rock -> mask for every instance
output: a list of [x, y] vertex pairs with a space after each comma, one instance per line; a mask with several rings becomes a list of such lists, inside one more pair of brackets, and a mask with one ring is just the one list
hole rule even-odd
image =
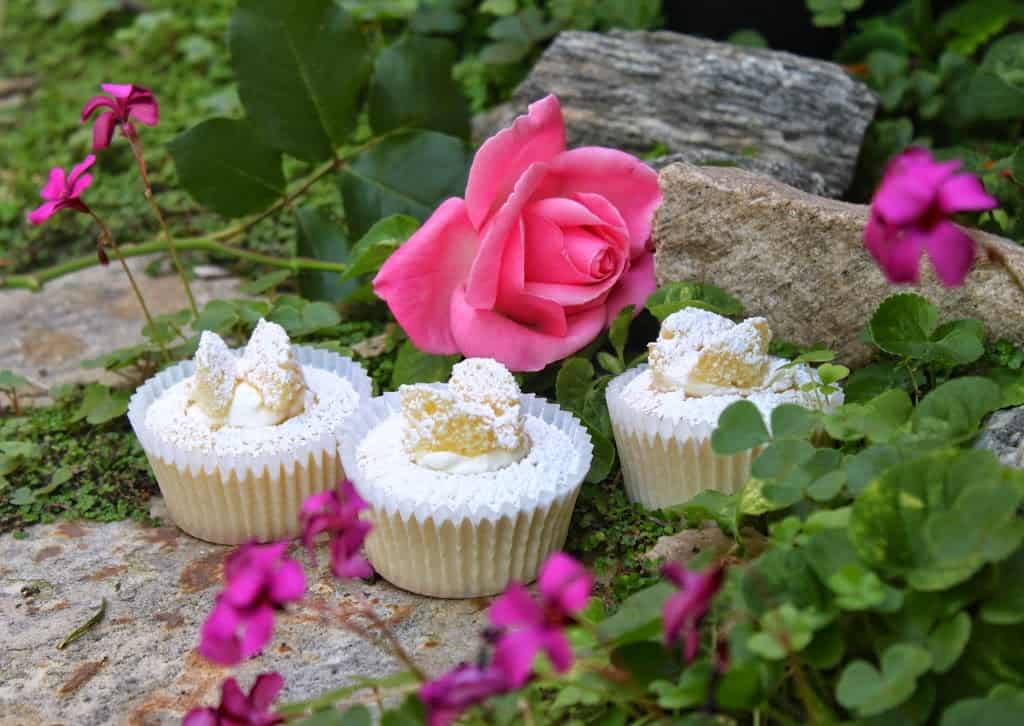
[[[82, 361], [140, 342], [144, 317], [121, 267], [113, 260], [110, 265], [92, 267], [52, 281], [40, 291], [0, 290], [0, 327], [5, 333], [0, 339], [0, 369], [10, 369], [26, 378], [42, 392], [55, 384], [103, 379], [104, 371], [81, 369]], [[174, 275], [150, 277], [143, 271], [151, 257], [139, 257], [128, 261], [153, 315], [174, 312], [188, 306], [179, 278]], [[192, 281], [192, 289], [200, 307], [210, 299], [221, 297], [240, 297], [238, 279], [197, 279]]]
[[[728, 558], [739, 561], [732, 557], [737, 551], [737, 542], [711, 522], [705, 522], [703, 527], [684, 530], [675, 534], [660, 537], [653, 548], [643, 555], [646, 560], [672, 562], [687, 566], [690, 560], [709, 550], [713, 552], [716, 561]], [[744, 527], [741, 531], [744, 555], [749, 559], [756, 557], [766, 549], [768, 539], [751, 527]]]
[[[31, 527], [27, 539], [0, 537], [0, 715], [3, 726], [51, 724], [151, 726], [180, 723], [182, 715], [194, 706], [218, 701], [220, 681], [235, 674], [246, 689], [258, 673], [277, 669], [286, 680], [280, 703], [312, 697], [330, 689], [404, 670], [397, 661], [343, 627], [358, 603], [367, 602], [381, 618], [387, 619], [405, 649], [428, 674], [437, 674], [460, 661], [476, 657], [487, 600], [444, 601], [414, 596], [380, 581], [373, 584], [335, 581], [322, 551], [315, 571], [303, 552], [292, 553], [305, 563], [311, 589], [304, 602], [278, 617], [272, 642], [263, 654], [234, 669], [218, 667], [195, 654], [199, 630], [222, 583], [222, 563], [231, 549], [194, 540], [173, 526], [149, 528], [127, 521], [107, 524], [64, 523]], [[54, 646], [95, 614], [104, 597], [108, 604], [105, 619], [61, 651]], [[167, 517], [159, 499], [156, 513]]]
[[[748, 315], [766, 315], [777, 338], [804, 345], [821, 344], [835, 351], [846, 364], [861, 365], [868, 360], [873, 349], [858, 337], [880, 301], [901, 289], [888, 283], [863, 246], [863, 230], [868, 218], [868, 208], [808, 194], [764, 176], [735, 168], [694, 166], [680, 163], [667, 167], [659, 174], [664, 201], [655, 219], [655, 267], [658, 284], [695, 280], [717, 285], [737, 296], [745, 304]], [[975, 230], [968, 230], [982, 249], [977, 264], [962, 287], [949, 289], [938, 284], [927, 261], [923, 261], [922, 285], [915, 290], [937, 305], [943, 320], [965, 317], [980, 318], [993, 335], [1024, 342], [1024, 296], [1004, 267], [991, 260], [1000, 257], [1019, 275], [1024, 276], [1024, 248], [1011, 241]]]
[[1024, 406], [994, 412], [985, 422], [974, 446], [993, 451], [1004, 466], [1019, 468], [1024, 468], [1024, 461], [1022, 457], [1021, 445], [1024, 440]]
[[677, 160], [734, 164], [769, 174], [809, 192], [839, 197], [851, 183], [863, 136], [878, 104], [872, 92], [835, 64], [779, 52], [714, 42], [669, 32], [613, 32], [609, 34], [570, 31], [559, 33], [508, 103], [476, 119], [475, 134], [482, 139], [506, 125], [531, 102], [551, 92], [561, 99], [570, 146], [596, 145], [614, 147], [642, 154], [664, 144]]

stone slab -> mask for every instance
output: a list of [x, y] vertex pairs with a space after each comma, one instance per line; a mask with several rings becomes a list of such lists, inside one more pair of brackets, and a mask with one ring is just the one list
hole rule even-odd
[[695, 166], [678, 162], [661, 170], [659, 180], [665, 199], [654, 220], [655, 266], [658, 284], [694, 280], [717, 285], [739, 297], [749, 314], [767, 316], [777, 338], [804, 345], [821, 344], [837, 352], [844, 363], [860, 366], [868, 360], [874, 348], [859, 339], [862, 329], [883, 298], [905, 289], [914, 289], [937, 305], [943, 320], [973, 316], [983, 321], [991, 334], [1024, 343], [1024, 295], [1003, 266], [992, 261], [1000, 257], [1024, 280], [1024, 248], [1012, 241], [975, 230], [967, 230], [979, 244], [979, 259], [962, 287], [948, 289], [937, 282], [927, 261], [922, 261], [922, 285], [915, 289], [890, 285], [862, 244], [869, 208], [808, 194], [762, 175], [736, 168]]
[[782, 52], [721, 43], [670, 32], [617, 31], [607, 34], [566, 30], [557, 36], [507, 103], [477, 118], [474, 133], [482, 139], [507, 125], [533, 101], [551, 92], [560, 96], [570, 146], [604, 145], [642, 154], [663, 143], [676, 161], [729, 163], [767, 173], [807, 191], [836, 197], [843, 194], [852, 180], [863, 137], [878, 105], [874, 93], [835, 64]]
[[[223, 560], [231, 549], [195, 540], [174, 527], [149, 528], [127, 521], [107, 524], [66, 522], [29, 528], [28, 539], [0, 538], [0, 721], [3, 726], [93, 725], [160, 726], [180, 723], [181, 716], [195, 705], [217, 702], [221, 679], [234, 674], [246, 688], [260, 671], [277, 670], [286, 678], [281, 701], [304, 699], [364, 677], [372, 678], [402, 671], [399, 663], [344, 628], [344, 620], [361, 601], [369, 602], [379, 616], [388, 620], [404, 646], [428, 673], [436, 674], [462, 660], [475, 658], [485, 618], [487, 599], [450, 601], [422, 598], [397, 589], [385, 583], [339, 582], [331, 576], [323, 552], [314, 574], [303, 552], [292, 553], [305, 563], [311, 591], [304, 602], [278, 618], [273, 640], [264, 653], [234, 670], [210, 664], [195, 653], [199, 630], [221, 585]], [[105, 620], [66, 648], [58, 651], [56, 644], [95, 613], [103, 597], [109, 602]], [[155, 500], [156, 513], [166, 515], [161, 500]]]
[[[0, 369], [10, 369], [25, 377], [41, 392], [57, 384], [103, 379], [109, 382], [117, 380], [101, 371], [81, 369], [81, 362], [140, 342], [144, 318], [123, 271], [115, 261], [105, 267], [95, 266], [52, 281], [40, 291], [0, 290]], [[172, 275], [149, 277], [143, 270], [153, 257], [140, 257], [128, 261], [152, 313], [156, 315], [173, 312], [188, 307], [179, 277]], [[212, 298], [240, 296], [238, 280], [229, 276], [193, 279], [191, 287], [200, 307]]]

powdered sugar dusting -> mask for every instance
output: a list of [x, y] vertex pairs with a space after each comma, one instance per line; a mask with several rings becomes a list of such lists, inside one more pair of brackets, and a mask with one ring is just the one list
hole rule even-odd
[[373, 502], [402, 502], [411, 510], [430, 513], [436, 519], [460, 519], [480, 512], [509, 513], [533, 507], [556, 496], [564, 496], [580, 484], [579, 458], [582, 454], [562, 429], [535, 416], [524, 416], [524, 432], [531, 444], [525, 456], [520, 460], [493, 471], [467, 474], [451, 473], [426, 468], [416, 464], [403, 448], [395, 445], [405, 426], [403, 414], [396, 412], [370, 430], [354, 450], [358, 465], [357, 485], [361, 493]]
[[280, 325], [261, 319], [252, 334], [243, 356], [238, 362], [237, 377], [253, 386], [260, 394], [264, 406], [273, 411], [281, 412], [294, 407], [296, 400], [302, 396], [305, 386], [301, 369], [292, 356], [291, 345], [286, 332]]
[[307, 366], [300, 369], [308, 385], [304, 412], [273, 426], [246, 428], [228, 425], [216, 428], [202, 409], [191, 403], [189, 393], [195, 377], [190, 377], [171, 386], [145, 411], [145, 425], [166, 442], [186, 450], [221, 455], [249, 455], [254, 456], [282, 454], [300, 447], [317, 439], [327, 432], [339, 430], [345, 418], [355, 410], [360, 398], [351, 383], [331, 372]]
[[236, 383], [236, 371], [237, 359], [218, 334], [203, 330], [195, 356], [196, 374], [190, 389], [191, 396], [207, 415], [214, 418], [222, 418], [226, 416], [231, 403]]

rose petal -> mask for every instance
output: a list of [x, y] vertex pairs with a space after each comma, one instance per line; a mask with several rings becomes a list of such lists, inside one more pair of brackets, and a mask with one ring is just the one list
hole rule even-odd
[[63, 168], [55, 167], [50, 170], [47, 183], [41, 190], [40, 195], [42, 199], [49, 201], [56, 201], [62, 198], [65, 192], [65, 174]]
[[600, 225], [606, 222], [578, 200], [557, 197], [539, 199], [530, 203], [524, 210], [524, 214], [539, 216], [559, 227], [570, 227]]
[[971, 211], [983, 211], [992, 209], [998, 206], [998, 201], [992, 196], [987, 193], [981, 181], [974, 174], [956, 174], [948, 180], [940, 187], [938, 194], [938, 204], [940, 209], [947, 214]]
[[59, 209], [60, 201], [49, 201], [44, 203], [28, 213], [27, 218], [30, 223], [34, 225], [41, 224], [50, 218]]
[[533, 282], [572, 285], [586, 285], [594, 282], [590, 277], [579, 270], [571, 261], [565, 247], [563, 232], [551, 219], [534, 214], [528, 213], [523, 216], [525, 256], [524, 282], [528, 284]]
[[480, 247], [473, 262], [466, 285], [466, 299], [475, 307], [486, 309], [494, 308], [497, 298], [505, 248], [511, 236], [520, 225], [522, 211], [547, 173], [547, 167], [543, 164], [534, 164], [527, 169], [515, 183], [513, 190], [497, 213], [491, 218], [482, 230]]
[[638, 314], [644, 308], [647, 299], [657, 288], [654, 270], [654, 255], [649, 251], [638, 258], [633, 260], [629, 268], [619, 278], [618, 283], [612, 290], [606, 302], [607, 324], [611, 323], [626, 306], [634, 305], [634, 314]]
[[969, 272], [975, 258], [975, 246], [972, 238], [950, 221], [938, 223], [924, 238], [924, 245], [937, 275], [940, 281], [948, 288], [961, 285]]
[[513, 688], [520, 688], [528, 681], [532, 672], [536, 654], [542, 650], [546, 644], [543, 631], [538, 628], [526, 628], [503, 636], [496, 646], [493, 658], [494, 665], [504, 673], [506, 679]]
[[504, 129], [485, 141], [476, 154], [469, 173], [466, 191], [466, 202], [469, 218], [477, 229], [481, 229], [490, 216], [503, 205], [517, 180], [531, 165], [547, 162], [565, 149], [565, 132], [559, 102], [553, 94], [529, 105], [527, 114], [518, 117], [509, 128]]
[[537, 198], [568, 197], [582, 193], [596, 193], [603, 197], [619, 212], [628, 230], [631, 251], [636, 255], [643, 249], [650, 237], [654, 213], [662, 199], [655, 171], [639, 159], [621, 151], [598, 147], [582, 147], [559, 154], [551, 163], [549, 173], [535, 194]]
[[506, 589], [504, 593], [494, 600], [488, 612], [491, 622], [496, 625], [505, 627], [530, 625], [540, 623], [543, 619], [543, 613], [526, 588], [521, 583], [513, 582]]
[[449, 316], [453, 291], [465, 281], [478, 247], [477, 235], [468, 218], [463, 200], [455, 198], [445, 201], [414, 235], [391, 255], [373, 280], [374, 292], [386, 302], [397, 320], [416, 346], [427, 353], [452, 354], [459, 351], [453, 335]]
[[117, 122], [117, 118], [114, 111], [106, 111], [96, 118], [93, 128], [93, 141], [92, 148], [97, 151], [106, 148], [110, 145]]
[[459, 351], [470, 357], [492, 357], [513, 371], [539, 371], [549, 364], [578, 351], [594, 340], [603, 328], [605, 320], [604, 307], [598, 307], [567, 316], [567, 330], [564, 338], [544, 335], [518, 324], [504, 316], [492, 311], [475, 308], [467, 303], [464, 289], [458, 289], [453, 296], [451, 312], [452, 332]]
[[503, 260], [498, 294], [494, 310], [527, 327], [543, 334], [559, 337], [564, 336], [567, 330], [566, 314], [563, 307], [546, 299], [530, 295], [525, 292], [525, 253], [523, 237], [523, 225], [519, 224], [510, 235], [503, 251]]

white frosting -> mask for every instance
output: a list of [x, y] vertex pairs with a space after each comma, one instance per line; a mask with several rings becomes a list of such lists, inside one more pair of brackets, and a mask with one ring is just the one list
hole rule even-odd
[[[164, 441], [185, 450], [226, 455], [269, 455], [288, 452], [315, 440], [325, 433], [338, 429], [343, 421], [358, 406], [359, 396], [350, 382], [329, 371], [302, 365], [302, 372], [308, 387], [304, 397], [305, 411], [276, 425], [246, 426], [232, 424], [229, 419], [226, 425], [218, 426], [190, 397], [194, 376], [190, 376], [168, 388], [145, 411], [145, 425]], [[255, 402], [249, 393], [242, 392], [239, 397], [238, 417], [258, 412], [258, 407], [244, 411], [242, 407], [251, 405]]]
[[508, 514], [534, 507], [570, 493], [579, 485], [589, 463], [589, 445], [584, 449], [560, 426], [533, 415], [524, 416], [524, 432], [531, 442], [528, 452], [520, 459], [497, 469], [479, 472], [461, 472], [434, 470], [414, 462], [404, 448], [397, 445], [404, 423], [402, 414], [396, 411], [374, 425], [354, 447], [354, 463], [346, 458], [345, 465], [362, 495], [375, 506], [390, 511], [394, 508], [440, 519], [460, 520], [464, 517], [476, 517], [485, 512]]
[[522, 459], [530, 448], [527, 441], [527, 437], [522, 436], [522, 445], [515, 451], [497, 450], [474, 456], [466, 456], [450, 452], [441, 451], [413, 452], [410, 458], [419, 466], [436, 471], [446, 472], [452, 474], [475, 474], [495, 471], [508, 466]]
[[270, 410], [263, 404], [263, 400], [258, 390], [247, 382], [243, 381], [237, 384], [234, 389], [229, 409], [225, 421], [225, 425], [246, 428], [254, 428], [277, 425], [284, 420], [285, 414]]

